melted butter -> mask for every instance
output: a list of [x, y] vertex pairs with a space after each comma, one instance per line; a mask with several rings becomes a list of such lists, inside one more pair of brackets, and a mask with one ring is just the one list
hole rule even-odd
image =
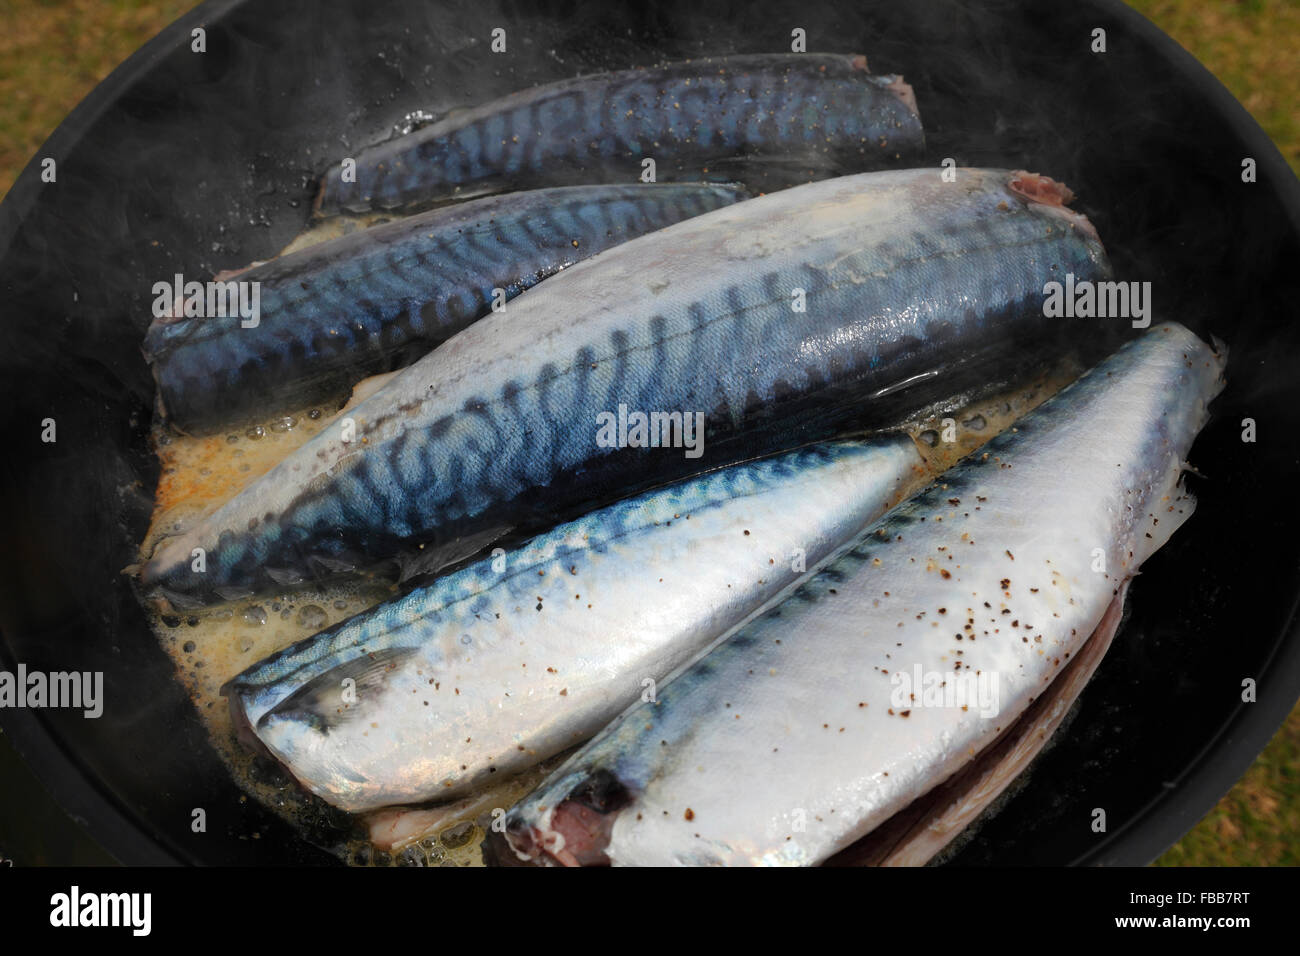
[[[367, 814], [367, 838], [374, 850], [396, 856], [398, 862], [407, 865], [481, 865], [480, 845], [488, 830], [495, 824], [499, 827], [506, 811], [538, 786], [567, 757], [567, 753], [549, 758], [516, 775], [484, 788], [460, 800], [429, 808], [396, 807]], [[367, 851], [359, 846], [356, 851], [363, 854]]]
[[190, 518], [216, 507], [233, 496], [311, 438], [333, 419], [333, 414], [314, 408], [277, 416], [263, 423], [204, 437], [182, 436], [156, 425], [153, 438], [161, 469], [152, 522], [145, 550], [149, 549], [165, 533], [174, 533]]
[[922, 411], [904, 423], [903, 428], [914, 440], [930, 475], [935, 478], [1000, 433], [1014, 427], [1014, 423], [1079, 377], [1083, 369], [1076, 359], [1066, 358], [1054, 364], [1025, 385], [974, 400], [957, 397]]
[[[235, 737], [228, 705], [219, 690], [226, 681], [263, 658], [390, 597], [392, 591], [369, 582], [349, 582], [322, 590], [300, 589], [190, 611], [153, 608], [150, 618], [155, 634], [176, 665], [178, 677], [187, 690], [220, 756], [242, 789], [295, 824], [322, 815], [320, 803], [304, 793], [282, 774], [268, 775]], [[208, 511], [224, 503], [333, 421], [336, 415], [317, 408], [279, 414], [265, 422], [206, 437], [185, 436], [156, 425], [153, 438], [161, 469], [151, 524], [141, 552], [148, 555], [163, 536], [179, 532]]]
[[336, 239], [373, 226], [380, 225], [404, 217], [396, 214], [373, 213], [361, 215], [341, 215], [314, 222], [280, 252], [281, 257], [329, 240]]

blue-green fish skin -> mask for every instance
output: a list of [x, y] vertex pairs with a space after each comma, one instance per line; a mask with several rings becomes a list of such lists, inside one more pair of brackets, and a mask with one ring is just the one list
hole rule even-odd
[[153, 369], [165, 418], [180, 431], [199, 432], [264, 420], [269, 408], [295, 409], [342, 397], [359, 380], [407, 365], [489, 311], [500, 288], [503, 303], [555, 273], [618, 243], [744, 199], [748, 193], [732, 184], [679, 183], [559, 187], [485, 198], [362, 230], [264, 263], [230, 277], [231, 281], [260, 283], [260, 318], [254, 327], [244, 327], [239, 317], [156, 318], [145, 338], [144, 351]]
[[773, 458], [732, 466], [614, 504], [554, 529], [507, 553], [479, 561], [293, 645], [234, 677], [225, 688], [237, 726], [251, 733], [311, 791], [350, 812], [452, 797], [532, 765], [585, 739], [717, 638], [782, 594], [843, 542], [894, 503], [925, 475], [920, 455], [908, 437], [812, 445]]
[[508, 189], [587, 182], [630, 182], [644, 175], [643, 159], [654, 158], [657, 180], [740, 179], [760, 192], [812, 179], [910, 163], [920, 158], [924, 138], [912, 91], [898, 76], [871, 76], [864, 56], [805, 53], [746, 55], [700, 59], [651, 68], [594, 74], [535, 87], [451, 116], [415, 132], [360, 151], [355, 158], [355, 180], [344, 181], [342, 163], [325, 174], [316, 206], [321, 214], [396, 208]]
[[[463, 558], [505, 531], [533, 533], [592, 507], [664, 482], [859, 429], [891, 426], [923, 405], [1005, 374], [1041, 341], [1052, 355], [1077, 346], [1083, 323], [1044, 316], [1044, 285], [1069, 273], [1081, 280], [1109, 277], [1107, 256], [1086, 218], [1061, 207], [1024, 198], [1011, 187], [1026, 175], [1003, 170], [958, 170], [956, 183], [925, 169], [868, 173], [810, 184], [725, 207], [622, 244], [564, 270], [463, 331], [393, 378], [265, 475], [183, 533], [161, 541], [141, 574], [144, 588], [205, 603], [229, 593], [271, 591], [331, 567], [368, 567], [417, 552], [432, 562]], [[623, 409], [702, 416], [705, 432], [696, 457], [684, 448], [613, 445], [599, 422]], [[206, 571], [193, 572], [191, 555], [204, 548]]]

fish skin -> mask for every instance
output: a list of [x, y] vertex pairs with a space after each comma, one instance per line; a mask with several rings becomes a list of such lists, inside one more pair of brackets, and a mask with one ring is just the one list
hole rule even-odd
[[343, 182], [340, 163], [325, 175], [315, 208], [323, 215], [402, 207], [500, 190], [589, 182], [630, 182], [642, 176], [642, 158], [653, 156], [659, 181], [709, 178], [740, 179], [759, 191], [810, 179], [896, 165], [919, 159], [924, 139], [912, 92], [900, 77], [870, 75], [861, 55], [804, 53], [706, 58], [652, 68], [593, 74], [539, 86], [449, 116], [415, 132], [361, 150], [356, 157], [355, 182]]
[[1074, 705], [1107, 652], [1123, 618], [1124, 603], [1129, 581], [1112, 601], [1097, 628], [1056, 677], [1006, 732], [962, 769], [847, 848], [824, 861], [826, 866], [925, 866], [984, 814], [1051, 744], [1058, 729], [1067, 721]]
[[[506, 839], [520, 855], [545, 861], [628, 864], [810, 865], [849, 845], [960, 769], [1024, 712], [1096, 628], [1137, 569], [1189, 517], [1195, 501], [1179, 485], [1185, 457], [1220, 388], [1225, 359], [1177, 324], [1165, 324], [1138, 338], [868, 529], [781, 604], [731, 635], [662, 690], [656, 704], [637, 706], [573, 756], [546, 783], [507, 814]], [[893, 702], [893, 673], [957, 671], [998, 674], [1000, 710], [987, 718], [970, 708]], [[1093, 571], [1093, 548], [1103, 549], [1105, 572]]]
[[243, 329], [238, 318], [156, 318], [145, 337], [144, 350], [158, 384], [161, 405], [170, 424], [183, 431], [205, 431], [264, 419], [268, 407], [295, 408], [338, 397], [362, 379], [407, 365], [490, 310], [495, 287], [509, 299], [572, 264], [620, 242], [749, 197], [734, 185], [683, 183], [559, 187], [481, 199], [366, 229], [242, 271], [237, 280], [260, 283], [260, 323]]
[[[957, 182], [945, 183], [936, 169], [866, 173], [789, 189], [704, 214], [612, 248], [553, 277], [443, 343], [187, 531], [161, 541], [142, 571], [142, 585], [176, 599], [208, 602], [232, 589], [247, 593], [281, 588], [288, 576], [310, 577], [322, 562], [365, 567], [423, 546], [429, 562], [456, 560], [507, 529], [536, 531], [620, 496], [705, 470], [865, 428], [890, 426], [924, 404], [1004, 375], [1042, 342], [1048, 355], [1075, 346], [1077, 325], [1043, 317], [1043, 286], [1069, 272], [1083, 280], [1109, 277], [1106, 256], [1087, 218], [1057, 206], [1028, 200], [1009, 188], [1024, 175], [1003, 170], [958, 170]], [[681, 448], [602, 447], [597, 441], [596, 415], [632, 409], [700, 412], [706, 425], [702, 458], [688, 459]], [[206, 572], [190, 572], [194, 548], [206, 549]], [[795, 289], [805, 290], [805, 312], [792, 308]]]
[[[927, 476], [912, 439], [897, 437], [811, 446], [762, 461], [735, 465], [610, 506], [532, 539], [502, 561], [487, 558], [304, 640], [239, 674], [224, 687], [237, 726], [250, 730], [310, 791], [349, 812], [456, 797], [548, 758], [588, 738], [644, 693], [643, 679], [659, 681], [780, 594]], [[355, 703], [340, 703], [346, 677], [356, 680]]]

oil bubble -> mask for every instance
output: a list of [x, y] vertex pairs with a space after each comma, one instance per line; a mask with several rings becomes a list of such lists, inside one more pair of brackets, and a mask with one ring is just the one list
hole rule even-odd
[[254, 606], [247, 609], [243, 612], [242, 619], [244, 623], [249, 626], [260, 626], [266, 624], [267, 620], [267, 613], [264, 607], [258, 606]]
[[408, 847], [399, 855], [398, 862], [398, 866], [426, 866], [426, 861], [425, 857], [418, 847]]
[[439, 838], [442, 845], [450, 849], [456, 849], [469, 843], [476, 830], [475, 824], [469, 820], [455, 825], [441, 833]]
[[319, 629], [324, 627], [327, 620], [327, 615], [323, 608], [313, 604], [308, 604], [299, 609], [297, 616], [297, 623], [302, 627]]

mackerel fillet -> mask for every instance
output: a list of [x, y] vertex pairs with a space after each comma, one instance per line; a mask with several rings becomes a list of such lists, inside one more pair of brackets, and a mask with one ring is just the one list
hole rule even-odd
[[641, 703], [557, 769], [549, 780], [508, 814], [505, 836], [517, 857], [548, 863], [640, 865], [809, 865], [824, 861], [969, 764], [1043, 694], [1122, 598], [1128, 581], [1190, 516], [1195, 502], [1180, 485], [1186, 456], [1220, 388], [1225, 359], [1180, 325], [1154, 327], [937, 480], [935, 484], [882, 518], [779, 605], [741, 628], [661, 690], [655, 703]]

